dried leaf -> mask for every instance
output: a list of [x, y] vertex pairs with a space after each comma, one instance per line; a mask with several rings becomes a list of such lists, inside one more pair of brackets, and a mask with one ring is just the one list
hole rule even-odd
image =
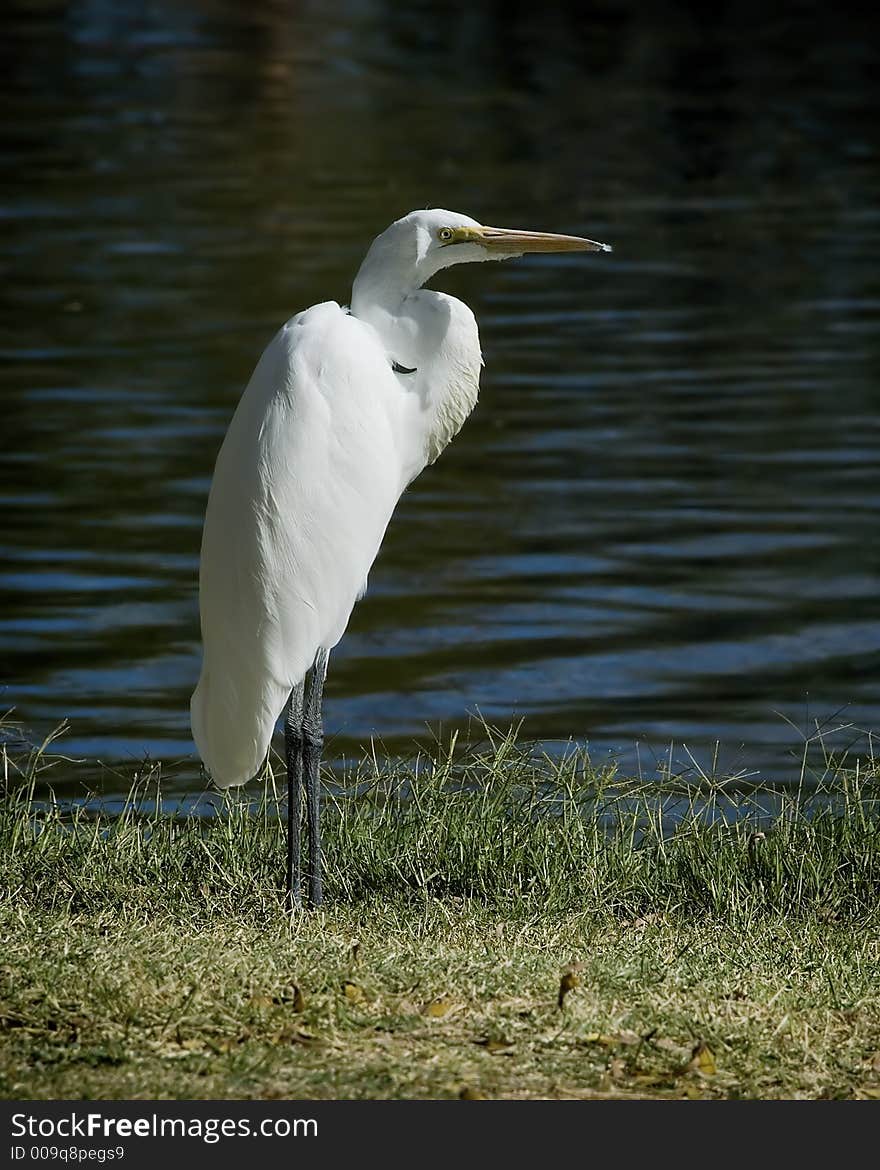
[[365, 994], [362, 987], [355, 983], [350, 981], [345, 981], [342, 985], [342, 989], [346, 999], [350, 1002], [355, 1004], [364, 1002]]
[[460, 1100], [483, 1100], [487, 1099], [485, 1095], [477, 1089], [465, 1085], [460, 1091], [458, 1095]]
[[292, 985], [286, 992], [277, 995], [272, 998], [272, 1003], [278, 1006], [291, 1006], [294, 1012], [302, 1012], [305, 1008], [305, 999], [300, 988], [296, 985]]
[[717, 1069], [714, 1055], [707, 1045], [701, 1041], [693, 1048], [690, 1061], [688, 1065], [688, 1070], [696, 1072], [703, 1076], [716, 1076]]
[[287, 1028], [279, 1032], [275, 1040], [277, 1044], [285, 1043], [296, 1044], [301, 1044], [305, 1046], [309, 1046], [319, 1043], [317, 1037], [301, 1029], [291, 1028]]
[[624, 1031], [614, 1034], [598, 1034], [594, 1033], [585, 1039], [598, 1043], [606, 1047], [617, 1047], [625, 1045], [634, 1045], [639, 1043], [642, 1038], [637, 1033], [630, 1031]]
[[485, 1048], [491, 1054], [510, 1053], [514, 1044], [510, 1041], [500, 1037], [488, 1037], [476, 1041], [477, 1044]]
[[560, 983], [558, 997], [558, 1009], [563, 1008], [565, 998], [569, 992], [579, 986], [580, 979], [574, 970], [569, 970], [563, 974]]
[[456, 1008], [455, 1002], [447, 997], [438, 997], [425, 1005], [422, 1009], [422, 1014], [430, 1018], [443, 1018]]

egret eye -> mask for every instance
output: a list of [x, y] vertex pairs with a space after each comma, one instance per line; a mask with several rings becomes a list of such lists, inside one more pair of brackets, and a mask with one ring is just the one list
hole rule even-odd
[[443, 227], [438, 230], [438, 239], [443, 243], [448, 243], [454, 238], [454, 230], [448, 227]]

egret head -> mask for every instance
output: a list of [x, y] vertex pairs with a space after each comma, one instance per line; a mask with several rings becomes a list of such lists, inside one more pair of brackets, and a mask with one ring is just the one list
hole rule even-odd
[[609, 245], [581, 237], [485, 226], [465, 215], [441, 209], [430, 209], [412, 212], [396, 221], [375, 239], [366, 257], [359, 276], [368, 272], [374, 280], [380, 271], [390, 279], [416, 289], [443, 268], [460, 263], [514, 258], [531, 252], [612, 251]]

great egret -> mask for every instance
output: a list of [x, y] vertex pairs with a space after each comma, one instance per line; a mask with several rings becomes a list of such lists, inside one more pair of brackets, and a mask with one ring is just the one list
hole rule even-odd
[[277, 721], [286, 707], [285, 740], [288, 787], [287, 904], [300, 905], [300, 797], [304, 777], [309, 838], [308, 895], [313, 906], [321, 903], [319, 768], [323, 739], [321, 704], [329, 653], [342, 637], [401, 493], [455, 436], [476, 404], [482, 360], [476, 321], [470, 309], [456, 298], [421, 287], [439, 270], [457, 263], [510, 258], [533, 252], [610, 251], [609, 245], [573, 236], [487, 227], [464, 215], [437, 209], [411, 212], [375, 238], [354, 280], [350, 309], [333, 302], [317, 304], [290, 319], [267, 346], [236, 409], [216, 461], [203, 530], [199, 589], [203, 660], [200, 678], [191, 700], [191, 728], [202, 759], [219, 787], [242, 785], [259, 772]]

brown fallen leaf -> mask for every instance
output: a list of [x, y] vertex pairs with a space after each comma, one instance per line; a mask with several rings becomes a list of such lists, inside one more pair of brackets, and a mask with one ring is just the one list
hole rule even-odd
[[561, 1011], [564, 1005], [564, 1001], [569, 992], [579, 986], [580, 981], [577, 974], [573, 969], [565, 972], [561, 978], [558, 995], [558, 1007]]
[[271, 1002], [277, 1006], [291, 1006], [294, 1012], [302, 1012], [305, 1008], [305, 999], [301, 990], [298, 985], [292, 985], [288, 990], [273, 997]]
[[430, 1018], [440, 1018], [444, 1017], [454, 1010], [457, 1006], [454, 1001], [447, 997], [437, 997], [422, 1007], [422, 1014]]
[[312, 1034], [301, 1029], [291, 1028], [287, 1028], [280, 1031], [273, 1039], [276, 1044], [300, 1044], [308, 1047], [320, 1043], [317, 1037]]
[[709, 1047], [701, 1041], [692, 1050], [691, 1058], [687, 1066], [687, 1071], [693, 1071], [702, 1076], [710, 1077], [716, 1075], [717, 1069], [714, 1055]]
[[350, 981], [345, 981], [342, 985], [342, 989], [346, 999], [352, 1003], [362, 1003], [366, 997], [362, 987], [355, 983]]
[[596, 1043], [609, 1048], [621, 1046], [638, 1044], [642, 1039], [637, 1033], [630, 1031], [624, 1031], [614, 1034], [590, 1033], [581, 1038], [581, 1043], [592, 1044]]
[[502, 1053], [511, 1054], [513, 1047], [513, 1043], [500, 1037], [489, 1037], [477, 1040], [476, 1042], [479, 1046], [484, 1047], [491, 1055]]
[[487, 1099], [485, 1095], [477, 1089], [465, 1085], [460, 1091], [458, 1095], [459, 1099], [464, 1100], [483, 1100]]

